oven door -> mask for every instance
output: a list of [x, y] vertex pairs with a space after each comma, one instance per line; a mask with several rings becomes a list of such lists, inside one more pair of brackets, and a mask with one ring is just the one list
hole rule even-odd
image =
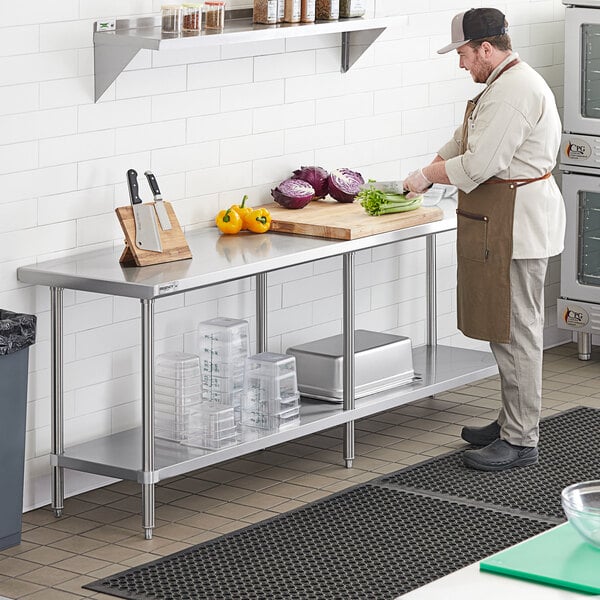
[[598, 174], [564, 173], [562, 180], [562, 191], [566, 207], [566, 228], [565, 247], [561, 259], [561, 296], [571, 299], [600, 303], [600, 168]]
[[600, 135], [600, 10], [594, 8], [566, 7], [565, 12], [565, 51], [564, 128], [565, 132]]

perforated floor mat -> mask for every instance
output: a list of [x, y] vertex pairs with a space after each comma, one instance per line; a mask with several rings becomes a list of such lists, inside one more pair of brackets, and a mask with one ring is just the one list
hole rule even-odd
[[91, 590], [131, 600], [389, 600], [548, 529], [565, 518], [560, 505], [560, 490], [571, 482], [598, 478], [600, 463], [600, 410], [577, 408], [541, 421], [540, 464], [495, 474], [464, 469], [459, 451], [421, 463], [208, 542], [84, 586]]
[[322, 500], [302, 508], [165, 558], [85, 586], [89, 589], [124, 598], [140, 600], [350, 600], [389, 600], [549, 528], [553, 525], [541, 520], [503, 514], [495, 511], [367, 484]]
[[374, 482], [399, 489], [411, 490], [447, 498], [459, 498], [484, 505], [513, 510], [521, 514], [533, 514], [561, 522], [565, 519], [560, 500], [561, 489], [574, 482], [596, 479], [600, 476], [600, 411], [583, 406], [542, 420], [540, 426], [539, 461], [537, 465], [500, 472], [483, 472], [465, 468], [461, 460], [462, 451], [457, 451], [402, 470], [394, 474], [382, 477]]

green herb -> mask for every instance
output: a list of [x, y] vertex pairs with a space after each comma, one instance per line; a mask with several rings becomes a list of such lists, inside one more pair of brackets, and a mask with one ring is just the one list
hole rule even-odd
[[373, 185], [368, 188], [361, 190], [357, 197], [361, 205], [369, 215], [376, 216], [410, 211], [416, 209], [421, 205], [423, 197], [420, 195], [409, 199], [403, 194], [387, 193], [376, 189]]

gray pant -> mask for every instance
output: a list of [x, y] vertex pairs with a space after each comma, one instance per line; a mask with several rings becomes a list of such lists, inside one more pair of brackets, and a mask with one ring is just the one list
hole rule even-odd
[[536, 446], [539, 439], [539, 422], [542, 400], [542, 371], [544, 308], [544, 285], [548, 258], [540, 259], [512, 259], [510, 271], [511, 293], [511, 323], [510, 342], [506, 344], [490, 342], [490, 346], [498, 365], [501, 383], [501, 393], [502, 405], [498, 418], [501, 429], [500, 437], [512, 444], [522, 446]]

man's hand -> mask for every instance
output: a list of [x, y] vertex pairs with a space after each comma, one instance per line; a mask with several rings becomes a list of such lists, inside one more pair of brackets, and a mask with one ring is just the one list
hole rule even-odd
[[411, 172], [408, 176], [403, 182], [403, 188], [416, 195], [424, 193], [432, 184], [423, 173], [422, 169], [418, 169], [418, 170]]

